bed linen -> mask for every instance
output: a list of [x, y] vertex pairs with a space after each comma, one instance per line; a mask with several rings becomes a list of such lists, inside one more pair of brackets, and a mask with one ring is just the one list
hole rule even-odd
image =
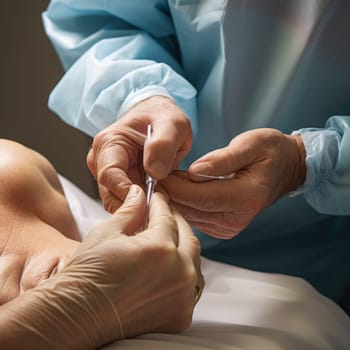
[[[220, 263], [202, 258], [202, 271], [205, 277], [206, 285], [201, 298], [195, 309], [192, 326], [186, 331], [180, 334], [149, 334], [116, 342], [103, 348], [107, 350], [132, 350], [136, 349], [149, 350], [167, 349], [188, 350], [208, 349], [223, 350], [278, 350], [283, 349], [304, 350], [343, 350], [350, 349], [350, 319], [342, 309], [329, 299], [321, 295], [309, 284], [300, 278], [284, 275], [258, 272]], [[60, 178], [64, 191], [83, 238], [90, 228], [110, 216], [104, 210], [100, 202], [91, 198], [64, 177]]]

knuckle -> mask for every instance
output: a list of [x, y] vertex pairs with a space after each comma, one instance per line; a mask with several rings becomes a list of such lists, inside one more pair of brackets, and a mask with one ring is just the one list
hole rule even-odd
[[155, 247], [157, 256], [159, 259], [160, 262], [161, 260], [164, 264], [166, 260], [167, 261], [171, 262], [173, 261], [173, 257], [177, 255], [178, 254], [176, 245], [172, 242], [167, 242], [169, 243], [158, 244], [158, 248], [157, 246]]
[[150, 245], [149, 243], [141, 252], [141, 259], [150, 263], [154, 262], [157, 266], [162, 268], [163, 271], [168, 271], [172, 269], [175, 259], [174, 257], [177, 255], [177, 249], [176, 245], [170, 242], [169, 243], [157, 242], [152, 241]]
[[196, 283], [196, 282], [198, 279], [198, 275], [196, 270], [193, 264], [188, 264], [185, 270], [183, 280], [186, 288], [192, 289]]
[[105, 167], [105, 168], [99, 170], [97, 176], [98, 182], [103, 185], [108, 187], [108, 184], [109, 180], [113, 175], [113, 168], [109, 167]]
[[93, 140], [93, 145], [92, 143], [93, 148], [99, 148], [97, 147], [101, 144], [104, 144], [106, 141], [110, 139], [110, 128], [108, 127], [98, 132], [95, 136]]
[[201, 252], [201, 244], [199, 240], [195, 235], [191, 235], [189, 239], [190, 239], [194, 252], [196, 256], [199, 256]]
[[178, 109], [176, 114], [174, 114], [174, 121], [175, 127], [176, 127], [181, 130], [187, 130], [191, 129], [191, 124], [189, 120], [183, 112], [179, 113], [179, 111]]

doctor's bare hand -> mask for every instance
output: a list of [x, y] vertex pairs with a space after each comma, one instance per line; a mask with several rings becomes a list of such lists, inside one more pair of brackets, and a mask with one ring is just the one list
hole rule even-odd
[[[188, 174], [182, 172], [170, 176], [161, 183], [171, 198], [171, 203], [189, 222], [193, 226], [208, 234], [220, 238], [232, 238], [250, 224], [254, 217], [286, 193], [294, 190], [304, 182], [306, 170], [305, 159], [305, 151], [301, 137], [297, 136], [286, 135], [274, 129], [256, 129], [242, 134], [234, 138], [227, 147], [213, 151], [205, 155], [192, 164]], [[231, 179], [210, 181], [194, 175], [199, 173], [213, 176], [235, 174]]]
[[[106, 210], [112, 213], [121, 205], [125, 198], [131, 184], [135, 183], [143, 186], [145, 178], [144, 168], [156, 181], [165, 178], [172, 170], [176, 168], [181, 160], [190, 150], [192, 143], [192, 132], [189, 120], [170, 98], [159, 96], [154, 96], [137, 104], [113, 124], [100, 132], [94, 139], [92, 147], [87, 158], [88, 167], [97, 180], [102, 201]], [[150, 141], [145, 142], [148, 124], [152, 125], [152, 137]]]

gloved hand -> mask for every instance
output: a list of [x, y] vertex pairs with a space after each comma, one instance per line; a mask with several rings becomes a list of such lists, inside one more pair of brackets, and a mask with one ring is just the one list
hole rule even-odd
[[44, 349], [94, 349], [114, 340], [149, 332], [179, 332], [190, 325], [196, 298], [204, 283], [200, 268], [199, 242], [193, 234], [189, 226], [180, 215], [172, 213], [162, 195], [155, 192], [151, 204], [148, 230], [136, 233], [143, 224], [146, 198], [139, 186], [133, 185], [124, 204], [109, 220], [95, 227], [80, 246], [69, 263], [58, 274], [3, 306], [0, 313], [0, 349], [16, 348], [18, 342], [25, 341], [27, 348]]
[[[177, 168], [180, 161], [190, 150], [192, 143], [192, 132], [189, 120], [170, 98], [159, 96], [155, 96], [139, 103], [113, 124], [100, 132], [94, 139], [92, 147], [87, 158], [88, 167], [97, 180], [102, 201], [106, 210], [112, 213], [118, 208], [124, 200], [131, 184], [135, 183], [143, 186], [145, 179], [144, 169], [156, 180], [165, 178], [173, 169]], [[152, 127], [152, 136], [150, 141], [145, 142], [147, 127], [150, 123]]]
[[[188, 174], [181, 172], [176, 172], [160, 183], [171, 198], [171, 205], [179, 211], [188, 221], [191, 225], [208, 234], [218, 238], [231, 238], [244, 229], [254, 218], [258, 214], [284, 194], [294, 190], [304, 182], [306, 170], [305, 159], [305, 151], [301, 137], [297, 136], [286, 135], [274, 129], [256, 129], [242, 134], [233, 139], [227, 147], [210, 152], [199, 159], [190, 166]], [[194, 176], [196, 174], [203, 174], [215, 176], [232, 174], [236, 174], [231, 179], [210, 181], [203, 177]]]

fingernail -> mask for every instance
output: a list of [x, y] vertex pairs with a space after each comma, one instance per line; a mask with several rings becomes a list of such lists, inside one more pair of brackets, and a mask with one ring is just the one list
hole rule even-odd
[[152, 173], [155, 174], [156, 174], [157, 178], [161, 179], [162, 178], [166, 177], [168, 174], [168, 170], [165, 165], [161, 162], [157, 160], [156, 160], [152, 162], [150, 168], [152, 169]]
[[131, 200], [138, 196], [140, 190], [138, 186], [133, 184], [133, 185], [130, 186], [129, 191], [127, 195], [126, 200]]

